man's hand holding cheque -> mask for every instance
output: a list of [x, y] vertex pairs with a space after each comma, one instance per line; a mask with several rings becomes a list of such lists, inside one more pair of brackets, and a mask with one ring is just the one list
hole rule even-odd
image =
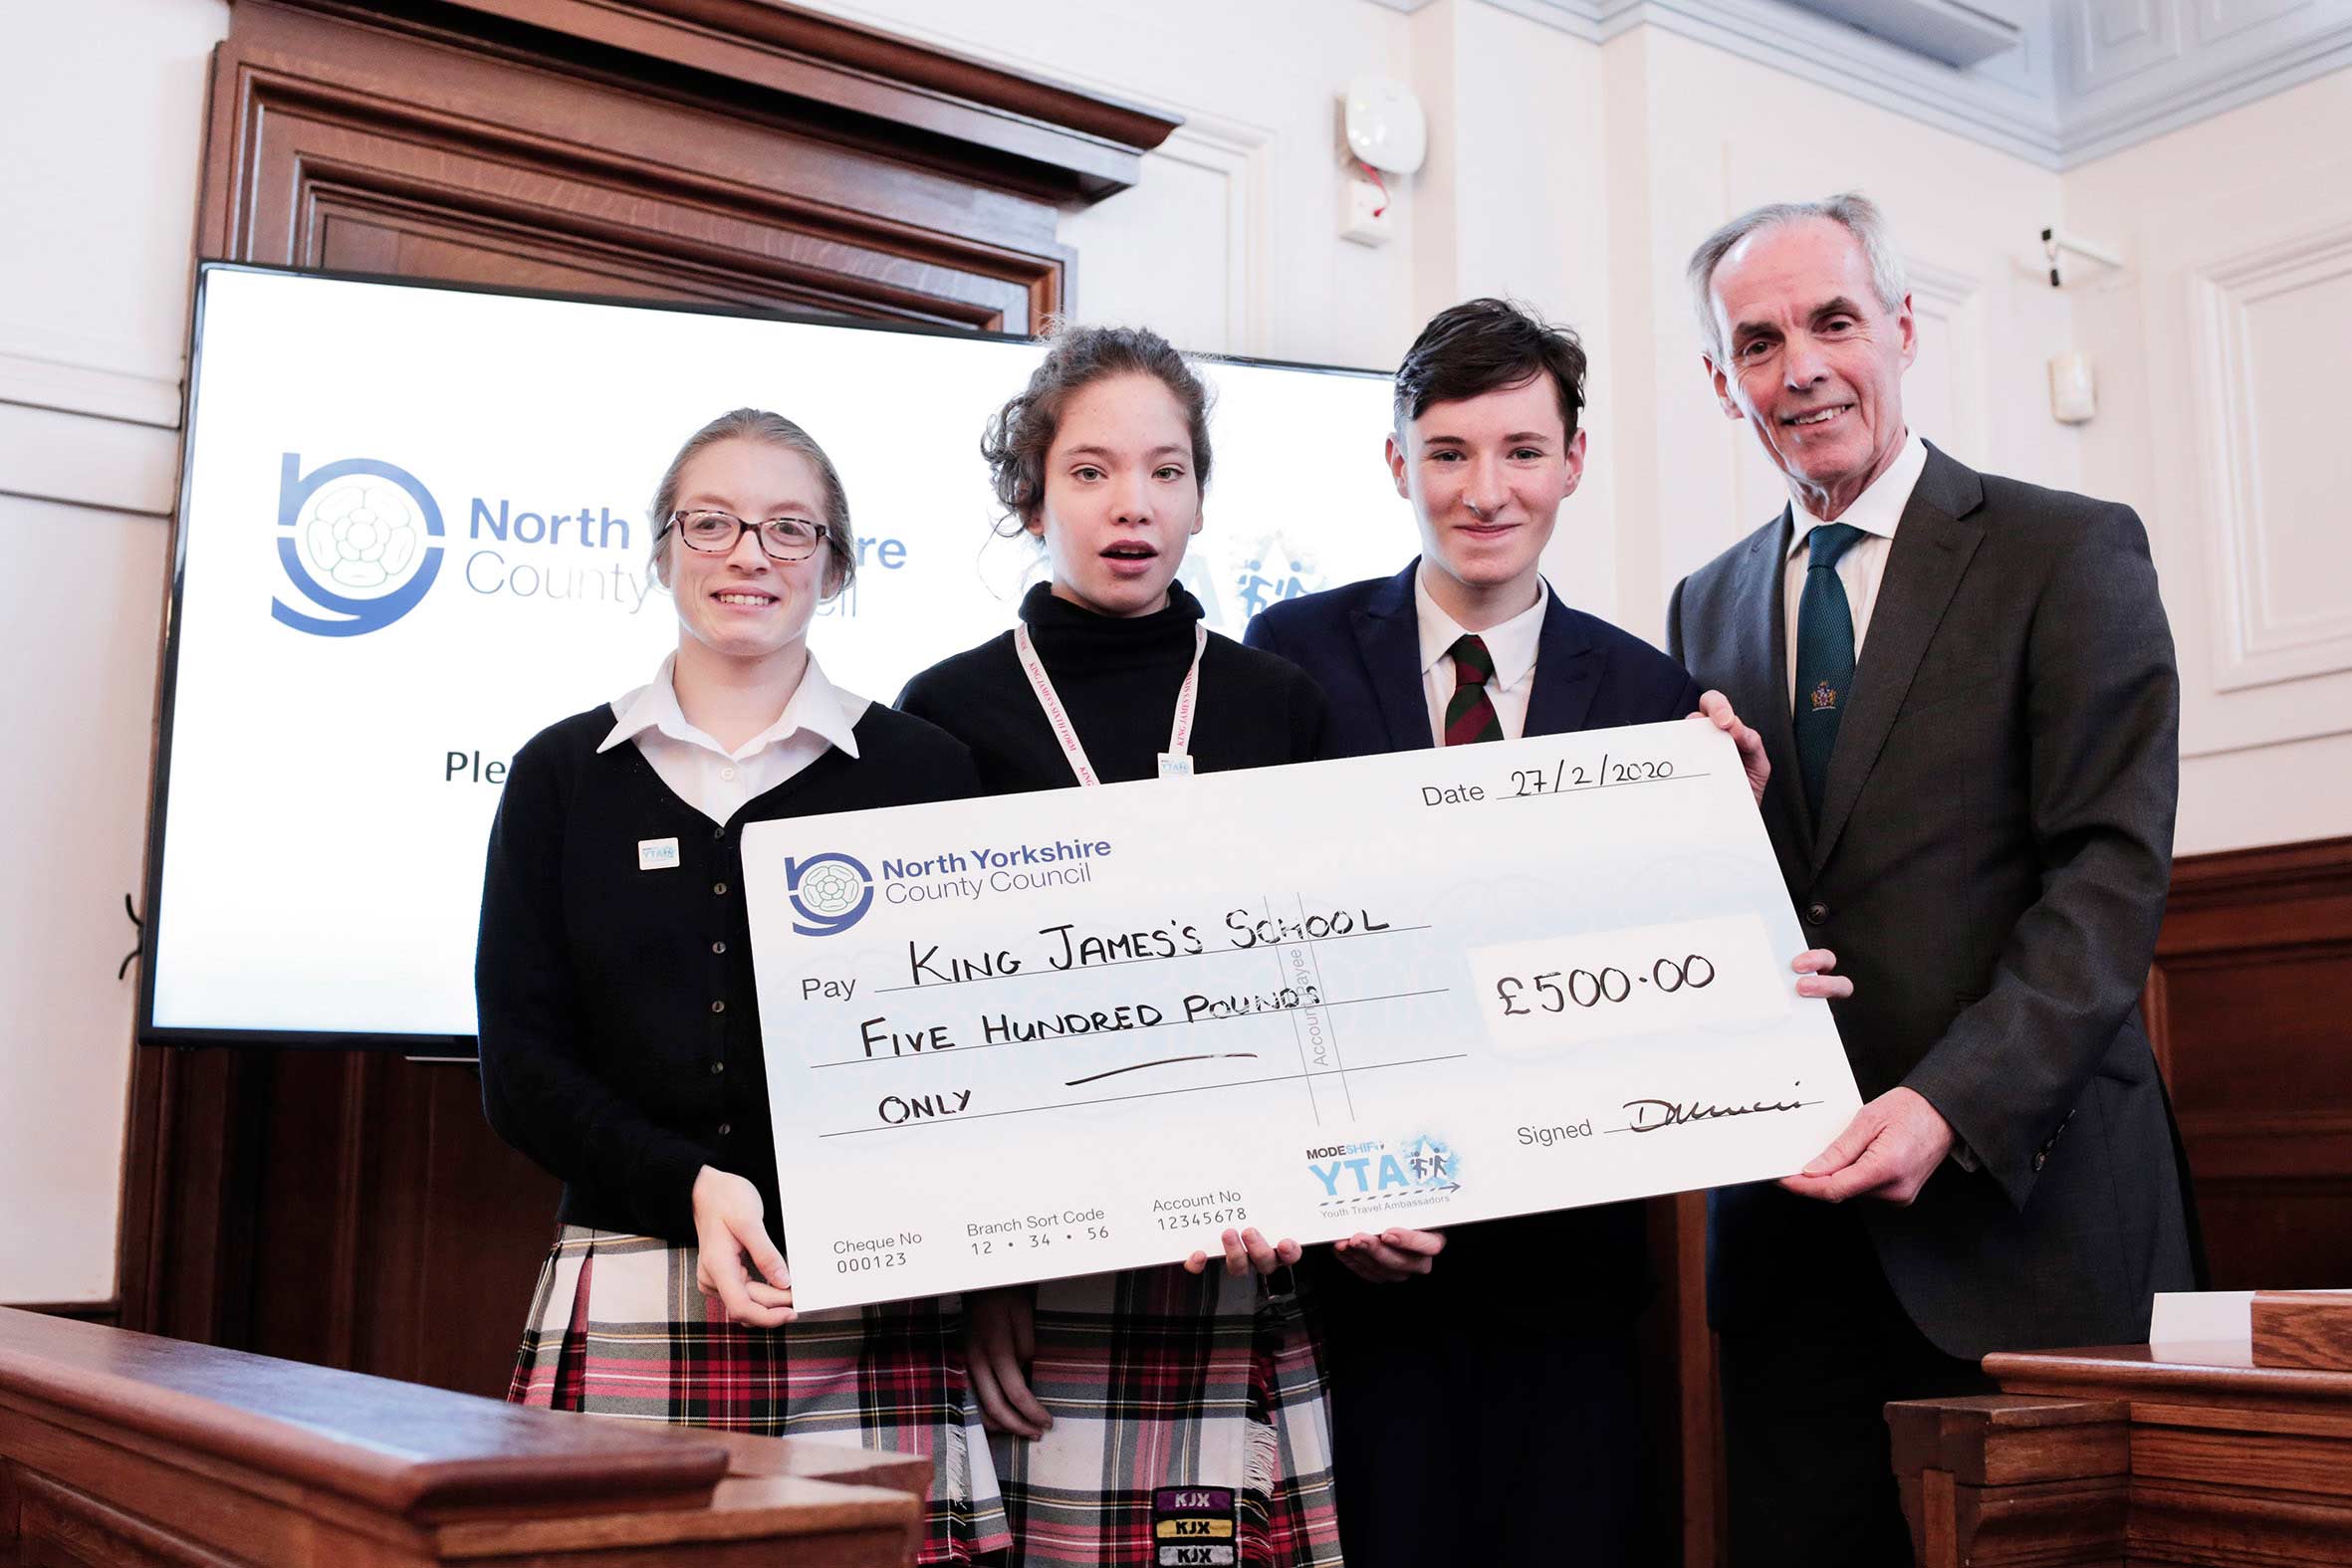
[[1955, 1149], [1955, 1135], [1950, 1125], [1926, 1098], [1908, 1087], [1898, 1086], [1864, 1105], [1847, 1129], [1798, 1174], [1782, 1179], [1778, 1185], [1792, 1194], [1832, 1203], [1867, 1197], [1903, 1207], [1912, 1203], [1927, 1180]]

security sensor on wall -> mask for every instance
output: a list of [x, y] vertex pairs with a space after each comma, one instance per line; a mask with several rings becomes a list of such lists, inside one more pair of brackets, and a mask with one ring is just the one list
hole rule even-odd
[[1357, 159], [1375, 169], [1397, 174], [1412, 174], [1422, 166], [1427, 154], [1427, 124], [1424, 112], [1410, 87], [1392, 79], [1363, 74], [1350, 81], [1344, 97], [1344, 130], [1350, 150]]
[[2052, 415], [2058, 422], [2071, 425], [2089, 422], [2096, 414], [2095, 376], [2089, 356], [2079, 349], [2067, 349], [2053, 356], [2048, 363]]
[[2069, 280], [2065, 257], [2076, 257], [2095, 263], [2108, 270], [2121, 270], [2125, 264], [2123, 258], [2110, 248], [2052, 227], [2045, 227], [2040, 230], [2041, 247], [2047, 266], [2048, 283], [2054, 289], [2064, 288]]
[[1417, 99], [1407, 86], [1391, 79], [1367, 75], [1352, 79], [1341, 101], [1342, 129], [1351, 166], [1343, 175], [1339, 191], [1338, 228], [1342, 238], [1373, 247], [1387, 243], [1397, 230], [1392, 198], [1381, 171], [1405, 176], [1419, 170], [1427, 155], [1427, 120]]

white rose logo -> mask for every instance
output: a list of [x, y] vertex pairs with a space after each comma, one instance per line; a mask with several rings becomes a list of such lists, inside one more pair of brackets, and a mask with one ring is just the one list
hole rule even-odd
[[803, 901], [813, 912], [829, 916], [841, 914], [854, 905], [863, 891], [863, 884], [838, 862], [821, 866], [801, 881], [800, 888]]
[[370, 478], [346, 481], [317, 493], [304, 509], [301, 530], [305, 556], [314, 569], [348, 590], [371, 594], [398, 580], [419, 556], [423, 523], [407, 493], [386, 480]]
[[351, 636], [381, 629], [413, 609], [436, 578], [442, 558], [443, 521], [436, 501], [416, 477], [391, 464], [369, 459], [348, 459], [326, 464], [306, 476], [300, 472], [300, 454], [285, 453], [282, 461], [277, 550], [294, 594], [272, 600], [272, 617], [297, 630], [321, 636]]
[[826, 853], [804, 859], [787, 859], [788, 896], [798, 916], [793, 928], [797, 934], [808, 936], [837, 935], [853, 926], [870, 907], [873, 898], [870, 874], [861, 862], [843, 853]]

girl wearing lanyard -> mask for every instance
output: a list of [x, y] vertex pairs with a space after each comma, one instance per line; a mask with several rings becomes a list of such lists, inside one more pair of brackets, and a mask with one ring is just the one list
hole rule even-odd
[[934, 1460], [922, 1564], [992, 1560], [1009, 1542], [964, 1365], [960, 1321], [936, 1298], [805, 1315], [793, 1308], [743, 890], [741, 831], [751, 821], [967, 796], [978, 788], [966, 748], [937, 729], [832, 686], [806, 645], [816, 608], [847, 584], [856, 565], [845, 498], [834, 465], [799, 425], [749, 408], [724, 415], [686, 441], [656, 489], [652, 569], [677, 602], [678, 644], [645, 685], [543, 730], [515, 757], [492, 832], [476, 966], [484, 1108], [499, 1135], [565, 1181], [560, 1236], [543, 1270], [509, 1398], [523, 1404], [768, 1435], [825, 1433]]
[[[1058, 334], [1025, 391], [1002, 408], [982, 442], [1008, 523], [1042, 542], [1052, 577], [1026, 594], [1015, 630], [932, 667], [909, 682], [899, 706], [966, 741], [989, 793], [1157, 779], [1168, 782], [1137, 809], [1185, 810], [1184, 775], [1314, 759], [1326, 715], [1320, 691], [1294, 665], [1205, 630], [1200, 603], [1175, 580], [1190, 537], [1199, 531], [1210, 460], [1207, 390], [1184, 358], [1148, 330], [1076, 329]], [[1297, 1243], [1227, 1230], [1220, 1267], [1198, 1252], [1188, 1262], [966, 1297], [971, 1378], [995, 1445], [1017, 1564], [1156, 1563], [1160, 1536], [1237, 1542], [1239, 1562], [1304, 1568], [1339, 1563], [1328, 1460], [1328, 1415], [1317, 1350], [1292, 1283]]]

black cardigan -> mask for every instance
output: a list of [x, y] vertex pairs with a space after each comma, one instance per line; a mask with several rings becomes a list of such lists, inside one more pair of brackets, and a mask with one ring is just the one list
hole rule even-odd
[[[1056, 597], [1043, 582], [1027, 593], [1020, 612], [1097, 776], [1107, 784], [1155, 778], [1158, 756], [1167, 746], [1177, 693], [1192, 658], [1201, 605], [1182, 585], [1171, 586], [1171, 604], [1146, 617], [1104, 617]], [[986, 793], [997, 794], [1073, 785], [1075, 777], [1022, 669], [1010, 631], [915, 675], [899, 698], [899, 708], [940, 727], [970, 747]], [[1204, 653], [1190, 752], [1196, 773], [1312, 761], [1324, 754], [1327, 705], [1314, 681], [1292, 662], [1212, 633]]]
[[[857, 760], [833, 749], [719, 826], [671, 792], [633, 743], [597, 753], [617, 718], [603, 705], [545, 729], [515, 757], [490, 838], [476, 972], [484, 1108], [497, 1133], [565, 1182], [563, 1222], [693, 1243], [692, 1184], [704, 1164], [743, 1176], [759, 1188], [779, 1246], [777, 1175], [741, 868], [741, 832], [747, 822], [970, 796], [980, 790], [966, 747], [931, 726], [874, 703], [856, 725]], [[675, 837], [676, 867], [639, 870], [639, 840]]]

